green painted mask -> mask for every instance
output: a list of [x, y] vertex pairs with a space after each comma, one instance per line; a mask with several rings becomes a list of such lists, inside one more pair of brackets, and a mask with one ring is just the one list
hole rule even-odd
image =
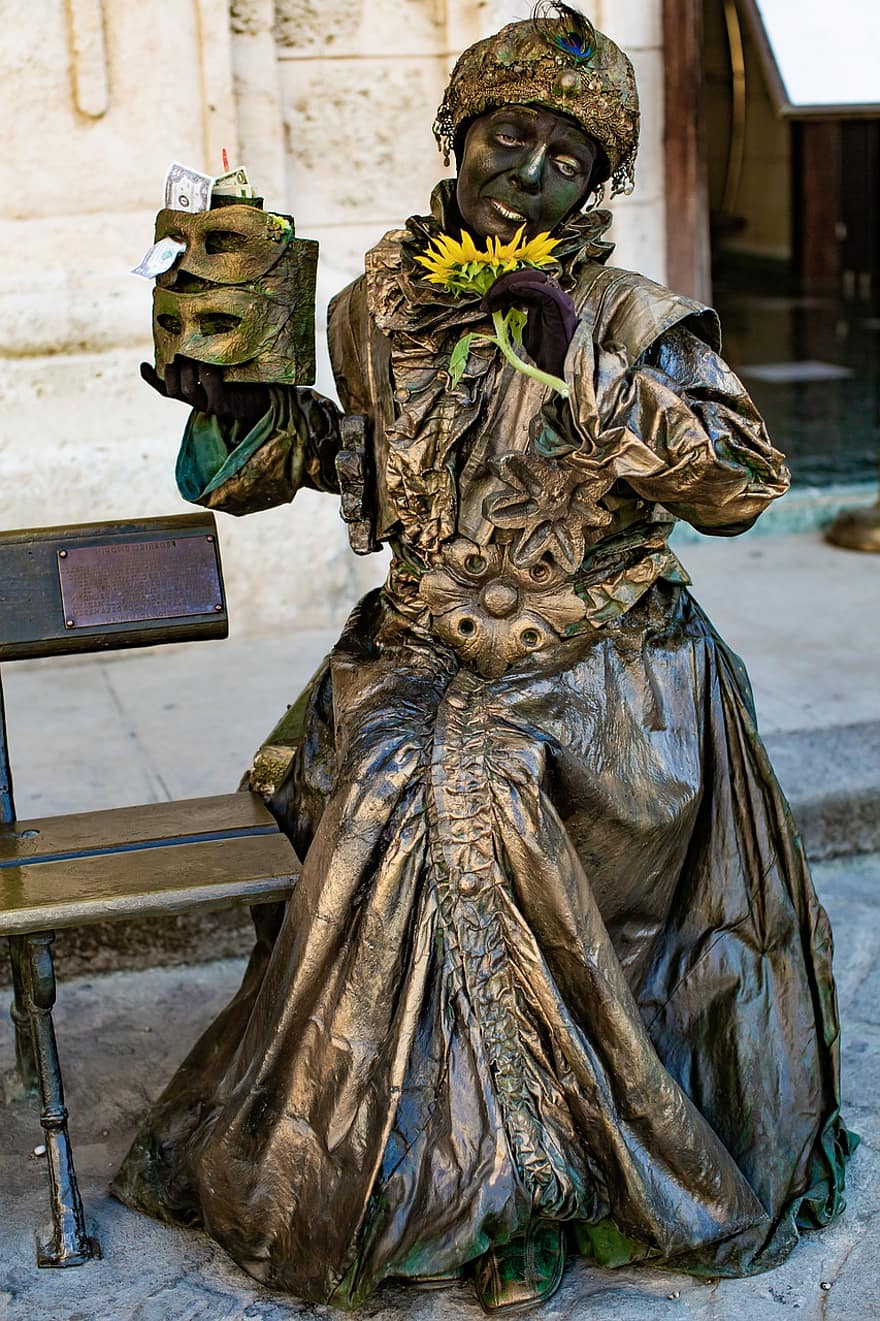
[[163, 377], [167, 364], [178, 354], [226, 368], [224, 376], [228, 381], [297, 384], [311, 384], [315, 371], [314, 319], [318, 243], [296, 238], [292, 218], [239, 204], [193, 214], [177, 210], [160, 210], [156, 222], [155, 240], [172, 237], [186, 243], [186, 249], [172, 268], [157, 278], [153, 306], [153, 326], [157, 373]]

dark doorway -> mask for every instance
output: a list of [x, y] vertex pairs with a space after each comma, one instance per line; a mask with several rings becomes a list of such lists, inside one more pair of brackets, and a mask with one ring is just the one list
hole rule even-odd
[[793, 234], [794, 267], [803, 290], [839, 293], [844, 300], [871, 303], [880, 294], [880, 119], [843, 120], [831, 119], [823, 121], [797, 121], [792, 124]]
[[740, 374], [765, 417], [773, 440], [788, 454], [794, 485], [826, 487], [834, 483], [869, 481], [876, 475], [880, 418], [880, 120], [829, 118], [798, 120], [780, 114], [760, 44], [736, 0], [701, 0], [700, 149], [704, 154], [713, 301], [721, 314], [727, 359]]

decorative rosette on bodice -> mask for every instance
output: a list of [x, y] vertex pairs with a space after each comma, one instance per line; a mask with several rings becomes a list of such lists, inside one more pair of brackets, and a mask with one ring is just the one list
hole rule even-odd
[[613, 484], [613, 477], [597, 468], [592, 471], [566, 462], [565, 458], [545, 459], [533, 454], [509, 454], [495, 462], [492, 467], [506, 488], [489, 497], [485, 505], [486, 516], [495, 527], [509, 534], [511, 539], [510, 559], [517, 568], [530, 569], [549, 560], [572, 575], [581, 565], [588, 542], [596, 540], [611, 522], [611, 515], [598, 503]]
[[445, 547], [441, 563], [421, 580], [419, 593], [431, 612], [433, 632], [455, 650], [462, 660], [490, 679], [500, 677], [509, 666], [555, 644], [571, 626], [581, 622], [586, 612], [584, 604], [577, 596], [565, 571], [548, 556], [527, 567], [514, 565], [509, 545], [493, 544], [481, 546], [459, 537]]
[[561, 460], [549, 460], [533, 454], [509, 454], [492, 464], [502, 489], [486, 499], [485, 514], [497, 531], [488, 545], [479, 546], [461, 537], [443, 547], [442, 562], [420, 581], [420, 596], [431, 611], [434, 632], [485, 677], [497, 678], [512, 664], [552, 647], [586, 616], [586, 606], [574, 589], [573, 577], [582, 562], [587, 542], [599, 537], [612, 518], [598, 503], [614, 480], [597, 472], [590, 475]]

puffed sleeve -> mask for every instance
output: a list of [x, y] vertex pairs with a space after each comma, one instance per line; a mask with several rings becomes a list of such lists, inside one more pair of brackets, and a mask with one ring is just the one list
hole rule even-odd
[[333, 462], [339, 447], [339, 410], [331, 401], [311, 390], [278, 386], [269, 388], [270, 405], [266, 413], [249, 429], [239, 422], [226, 423], [214, 415], [193, 411], [187, 423], [177, 461], [176, 477], [179, 490], [186, 500], [238, 516], [290, 502], [302, 486], [328, 491], [339, 491]]
[[702, 532], [730, 536], [747, 529], [771, 501], [785, 493], [791, 481], [782, 454], [772, 447], [763, 422], [743, 385], [718, 354], [682, 323], [662, 334], [634, 365], [628, 365], [622, 348], [596, 346], [585, 326], [578, 328], [566, 361], [566, 378], [570, 385], [573, 420], [582, 439], [584, 458], [600, 461], [642, 498], [661, 505]]

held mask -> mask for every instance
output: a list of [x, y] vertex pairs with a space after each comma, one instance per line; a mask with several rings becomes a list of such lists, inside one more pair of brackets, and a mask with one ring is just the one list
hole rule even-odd
[[224, 378], [230, 381], [296, 384], [311, 384], [315, 371], [314, 319], [318, 243], [296, 238], [292, 218], [238, 203], [195, 214], [167, 209], [159, 212], [156, 222], [156, 240], [171, 236], [186, 243], [186, 249], [174, 267], [157, 278], [153, 304], [153, 326], [157, 373], [163, 378], [166, 365], [178, 354], [226, 368]]

